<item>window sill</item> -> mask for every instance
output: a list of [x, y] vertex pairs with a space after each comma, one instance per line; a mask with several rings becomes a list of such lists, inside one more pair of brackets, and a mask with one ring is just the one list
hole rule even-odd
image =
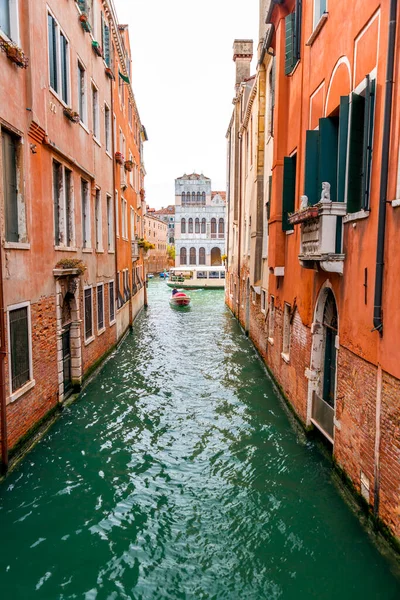
[[306, 43], [306, 46], [312, 46], [312, 45], [327, 21], [329, 13], [325, 12], [321, 15], [321, 16], [312, 33]]
[[356, 221], [367, 218], [369, 217], [370, 211], [367, 211], [363, 209], [354, 213], [349, 213], [343, 217], [343, 224], [350, 222]]
[[52, 95], [59, 101], [63, 108], [71, 108], [59, 95], [49, 84], [49, 90]]
[[400, 206], [400, 199], [396, 199], [392, 201], [391, 200], [391, 204], [393, 208]]
[[9, 403], [15, 402], [18, 399], [34, 387], [36, 383], [34, 379], [29, 381], [25, 384], [21, 388], [10, 395], [8, 402]]
[[4, 242], [4, 249], [24, 250], [30, 250], [31, 247], [29, 242], [25, 243], [19, 242]]
[[90, 135], [90, 132], [87, 126], [81, 121], [79, 121], [79, 125], [84, 129], [86, 133]]
[[88, 253], [92, 254], [93, 253], [93, 249], [89, 248], [82, 248], [82, 253]]
[[77, 248], [76, 247], [68, 246], [63, 246], [57, 245], [59, 246], [54, 246], [54, 249], [57, 251], [76, 252], [77, 252]]
[[116, 319], [112, 320], [114, 321], [110, 321], [109, 326], [111, 327], [115, 325], [116, 323]]
[[113, 249], [108, 249], [108, 254], [115, 254], [115, 250]]
[[109, 151], [106, 150], [105, 153], [112, 161], [112, 156]]
[[84, 345], [85, 347], [89, 345], [95, 340], [95, 336], [93, 334], [91, 337], [84, 341]]
[[103, 328], [97, 331], [97, 336], [99, 336], [103, 334], [106, 330], [106, 329], [105, 325]]
[[104, 254], [104, 249], [96, 249], [96, 254]]
[[288, 353], [286, 353], [282, 352], [281, 354], [281, 358], [283, 359], [285, 363], [289, 364], [290, 360], [290, 357]]
[[290, 230], [288, 230], [285, 232], [287, 236], [290, 235], [294, 234], [294, 229]]
[[102, 145], [99, 139], [94, 135], [93, 136], [93, 140], [101, 149]]
[[268, 337], [268, 342], [272, 347], [274, 344], [274, 338]]

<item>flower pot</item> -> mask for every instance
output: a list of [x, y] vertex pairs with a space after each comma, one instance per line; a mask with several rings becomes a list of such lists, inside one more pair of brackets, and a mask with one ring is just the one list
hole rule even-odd
[[78, 123], [80, 121], [80, 117], [79, 113], [76, 112], [69, 108], [64, 108], [63, 111], [64, 115], [72, 122], [74, 123]]
[[7, 41], [0, 37], [0, 48], [5, 52], [8, 59], [19, 67], [23, 68], [27, 68], [29, 63], [29, 59], [25, 56], [21, 48], [20, 48], [14, 44]]
[[124, 163], [124, 157], [121, 152], [116, 152], [115, 155], [115, 159], [117, 163], [118, 164], [123, 165]]
[[88, 21], [88, 18], [86, 14], [82, 14], [79, 16], [79, 20], [81, 24], [82, 28], [85, 32], [89, 32], [91, 31], [91, 27]]
[[97, 56], [102, 57], [103, 55], [102, 49], [98, 42], [96, 41], [92, 41], [92, 47]]
[[127, 161], [125, 161], [124, 166], [125, 170], [129, 172], [131, 172], [133, 169], [133, 161], [129, 160]]
[[107, 77], [113, 80], [115, 79], [114, 75], [112, 71], [109, 67], [106, 67], [105, 69], [105, 73]]

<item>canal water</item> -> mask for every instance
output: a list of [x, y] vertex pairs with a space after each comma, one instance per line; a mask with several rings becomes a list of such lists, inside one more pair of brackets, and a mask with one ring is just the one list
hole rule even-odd
[[288, 418], [253, 349], [224, 305], [223, 291], [192, 291], [192, 307], [184, 312], [168, 307], [169, 290], [163, 281], [154, 280], [149, 283], [150, 308], [139, 316], [132, 332], [75, 404], [66, 409], [58, 422], [0, 487], [0, 598], [6, 600], [118, 600], [206, 600], [334, 600], [400, 599], [400, 584], [393, 566], [378, 552], [333, 485], [330, 463]]

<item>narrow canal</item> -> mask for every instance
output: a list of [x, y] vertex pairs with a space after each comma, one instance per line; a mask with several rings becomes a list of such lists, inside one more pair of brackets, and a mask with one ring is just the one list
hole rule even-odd
[[191, 310], [177, 313], [168, 306], [169, 291], [164, 282], [153, 280], [149, 286], [150, 308], [138, 318], [132, 333], [75, 404], [65, 410], [60, 420], [0, 487], [0, 598], [6, 600], [56, 599], [115, 600], [199, 600], [400, 599], [400, 583], [394, 568], [376, 549], [333, 485], [330, 464], [289, 420], [255, 353], [224, 304], [221, 291], [193, 291]]

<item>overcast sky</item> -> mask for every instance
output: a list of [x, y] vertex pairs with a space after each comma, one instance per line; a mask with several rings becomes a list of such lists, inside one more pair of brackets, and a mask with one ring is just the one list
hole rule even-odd
[[[226, 134], [233, 108], [234, 85], [233, 40], [237, 38], [254, 39], [254, 51], [256, 55], [258, 39], [258, 0], [115, 0], [119, 22], [129, 24], [132, 53], [132, 84], [141, 119], [146, 128], [149, 139], [143, 148], [147, 174], [145, 182], [147, 204], [157, 208], [174, 203], [174, 179], [186, 173], [201, 172], [212, 179], [212, 190], [226, 190]], [[254, 58], [252, 72], [256, 69]]]

